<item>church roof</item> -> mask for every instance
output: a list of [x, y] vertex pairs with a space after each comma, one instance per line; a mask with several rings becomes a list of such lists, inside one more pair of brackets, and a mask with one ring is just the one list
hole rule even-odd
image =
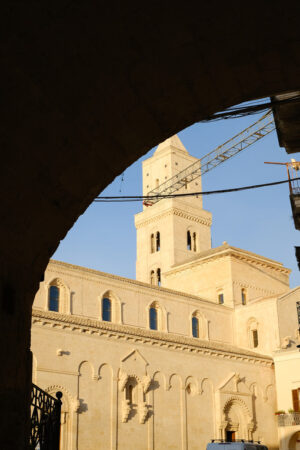
[[285, 267], [284, 267], [282, 263], [274, 260], [254, 253], [246, 250], [231, 246], [225, 241], [221, 246], [204, 251], [199, 253], [195, 255], [183, 262], [173, 265], [171, 269], [167, 273], [177, 270], [184, 269], [191, 264], [200, 262], [205, 259], [213, 257], [223, 256], [225, 254], [232, 253], [237, 256], [239, 254], [245, 258], [248, 258], [252, 260], [259, 260], [260, 262], [284, 272], [287, 273], [291, 272], [291, 270]]
[[177, 134], [176, 134], [162, 142], [162, 143], [158, 145], [158, 147], [154, 153], [154, 155], [157, 155], [172, 147], [172, 148], [176, 148], [175, 149], [185, 153], [188, 154], [188, 152], [179, 138]]

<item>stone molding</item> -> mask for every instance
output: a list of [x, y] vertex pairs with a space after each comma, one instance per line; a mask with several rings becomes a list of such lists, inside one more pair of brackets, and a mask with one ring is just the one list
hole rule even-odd
[[[235, 285], [241, 288], [251, 289], [257, 291], [261, 292], [262, 294], [266, 294], [265, 297], [269, 296], [271, 296], [277, 297], [283, 294], [278, 293], [278, 290], [276, 291], [262, 288], [249, 283], [237, 281], [235, 281], [237, 280], [233, 281], [233, 285]], [[251, 303], [251, 299], [249, 303], [250, 305]]]
[[135, 223], [136, 229], [139, 229], [152, 223], [155, 223], [159, 221], [164, 217], [172, 215], [178, 216], [191, 221], [207, 226], [211, 226], [212, 224], [212, 219], [194, 215], [195, 214], [190, 214], [180, 209], [176, 208], [173, 207], [168, 210], [149, 218], [143, 219], [136, 219]]
[[197, 354], [225, 359], [236, 360], [267, 366], [272, 366], [273, 362], [272, 358], [226, 344], [214, 342], [203, 341], [199, 339], [180, 336], [174, 334], [155, 331], [124, 325], [98, 321], [97, 320], [35, 309], [32, 310], [32, 322], [33, 326], [47, 326], [51, 329], [56, 329], [90, 335], [96, 335], [119, 340], [123, 339], [128, 342], [140, 344], [145, 344], [176, 351], [183, 351], [197, 355]]
[[[243, 250], [239, 251], [229, 246], [222, 249], [215, 253], [212, 248], [210, 255], [209, 253], [202, 256], [200, 254], [196, 258], [176, 266], [168, 271], [164, 273], [164, 276], [170, 276], [174, 275], [179, 272], [192, 269], [196, 266], [207, 264], [219, 259], [227, 257], [235, 259], [239, 261], [246, 262], [258, 267], [262, 267], [274, 270], [274, 271], [288, 275], [291, 271], [291, 270], [277, 264], [259, 258], [259, 256], [253, 256], [249, 254], [244, 252]], [[276, 280], [287, 286], [289, 284], [281, 280]]]

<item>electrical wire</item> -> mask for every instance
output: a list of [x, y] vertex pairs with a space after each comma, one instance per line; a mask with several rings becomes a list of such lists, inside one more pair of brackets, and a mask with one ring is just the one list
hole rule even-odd
[[[221, 190], [205, 191], [188, 193], [170, 194], [161, 195], [141, 196], [136, 195], [134, 196], [99, 196], [94, 199], [94, 202], [128, 202], [145, 201], [158, 200], [170, 198], [189, 197], [201, 195], [205, 195], [222, 194], [260, 188], [278, 185], [287, 183], [292, 180], [286, 180], [278, 181], [254, 185], [244, 186], [236, 188], [222, 189]], [[294, 178], [292, 181], [300, 180], [300, 176], [299, 178]]]
[[216, 113], [211, 116], [202, 119], [198, 122], [208, 122], [226, 119], [233, 118], [243, 117], [259, 113], [260, 112], [265, 111], [271, 108], [275, 108], [278, 106], [287, 104], [300, 102], [300, 94], [290, 98], [278, 100], [273, 99], [270, 101], [252, 105], [247, 104], [242, 106], [234, 106], [227, 109], [225, 111]]

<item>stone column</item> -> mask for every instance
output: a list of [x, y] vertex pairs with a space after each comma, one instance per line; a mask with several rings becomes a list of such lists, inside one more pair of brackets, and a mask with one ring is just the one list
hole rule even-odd
[[118, 418], [118, 378], [117, 376], [113, 376], [112, 381], [112, 388], [111, 409], [112, 418], [111, 425], [111, 446], [112, 450], [116, 450], [117, 448]]
[[186, 394], [186, 390], [184, 386], [183, 386], [181, 390], [181, 416], [182, 436], [182, 450], [186, 450], [187, 448], [187, 409]]

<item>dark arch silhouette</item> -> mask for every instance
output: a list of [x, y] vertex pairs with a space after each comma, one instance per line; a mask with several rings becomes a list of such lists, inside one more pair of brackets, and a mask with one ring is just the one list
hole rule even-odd
[[1, 255], [0, 259], [1, 305], [1, 355], [2, 367], [0, 385], [2, 446], [6, 448], [24, 448], [28, 433], [31, 368], [30, 337], [31, 304], [49, 259], [68, 231], [98, 193], [130, 164], [152, 147], [171, 135], [210, 114], [242, 101], [294, 90], [299, 87], [299, 37], [298, 16], [293, 9], [293, 1], [287, 9], [282, 3], [272, 5], [253, 2], [245, 14], [239, 1], [219, 3], [217, 9], [214, 2], [173, 2], [172, 7], [160, 1], [109, 4], [101, 2], [71, 2], [67, 0], [54, 0], [50, 5], [29, 0], [25, 2], [6, 3], [2, 9], [1, 20], [3, 60], [1, 74], [3, 88], [1, 126]]

